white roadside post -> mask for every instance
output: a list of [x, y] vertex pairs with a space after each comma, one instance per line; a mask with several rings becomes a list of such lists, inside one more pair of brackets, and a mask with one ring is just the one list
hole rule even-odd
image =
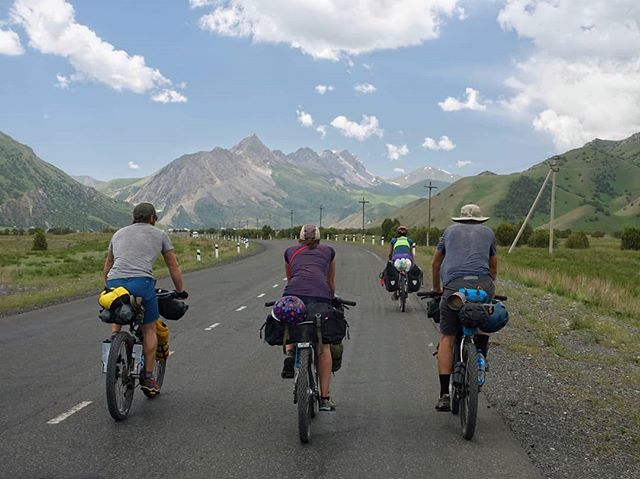
[[215, 247], [215, 252], [214, 250], [215, 258], [218, 259], [219, 257], [219, 246], [216, 242]]
[[371, 239], [372, 245], [375, 245], [375, 234], [374, 236], [373, 234]]
[[201, 253], [200, 249], [197, 249], [196, 252], [196, 261], [199, 262], [201, 261]]
[[380, 239], [380, 245], [383, 246], [384, 246], [384, 242], [385, 242], [384, 236], [381, 236]]
[[245, 241], [245, 249], [248, 249], [249, 244], [249, 240], [247, 238]]
[[414, 257], [415, 259], [416, 251], [416, 245], [415, 242], [412, 246], [412, 254]]
[[356, 240], [356, 236], [354, 233], [352, 236], [352, 242], [354, 242], [354, 244]]
[[237, 249], [237, 254], [240, 254], [240, 243], [238, 242], [236, 243]]

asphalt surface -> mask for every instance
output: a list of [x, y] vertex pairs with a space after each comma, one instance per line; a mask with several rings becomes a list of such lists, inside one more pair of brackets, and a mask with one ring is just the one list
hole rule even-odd
[[[190, 294], [188, 315], [178, 322], [171, 322], [171, 354], [161, 396], [149, 401], [137, 389], [129, 419], [115, 423], [106, 409], [105, 379], [101, 372], [101, 341], [108, 336], [108, 327], [97, 320], [97, 299], [88, 298], [0, 319], [0, 478], [110, 478], [117, 477], [242, 478], [291, 477], [328, 478], [449, 478], [453, 477], [534, 478], [541, 477], [507, 427], [482, 398], [476, 435], [471, 442], [461, 437], [458, 417], [436, 412], [433, 406], [439, 389], [433, 353], [437, 340], [436, 329], [413, 294], [402, 314], [376, 281], [384, 261], [370, 251], [342, 243], [330, 243], [337, 250], [337, 284], [339, 295], [359, 303], [348, 312], [351, 340], [346, 342], [342, 369], [332, 379], [332, 394], [339, 406], [335, 413], [320, 413], [313, 422], [311, 444], [303, 445], [298, 441], [296, 408], [292, 401], [292, 380], [281, 380], [282, 350], [260, 341], [258, 331], [267, 312], [262, 303], [278, 296], [284, 287], [283, 251], [287, 242], [266, 242], [265, 252], [237, 262], [185, 275]], [[60, 416], [75, 409], [79, 409], [60, 421]]]

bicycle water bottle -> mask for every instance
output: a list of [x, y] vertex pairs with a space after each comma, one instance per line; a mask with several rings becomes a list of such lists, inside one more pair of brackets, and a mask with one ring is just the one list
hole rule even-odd
[[478, 385], [481, 386], [485, 383], [486, 375], [486, 361], [484, 356], [482, 353], [478, 352], [477, 358], [478, 368]]

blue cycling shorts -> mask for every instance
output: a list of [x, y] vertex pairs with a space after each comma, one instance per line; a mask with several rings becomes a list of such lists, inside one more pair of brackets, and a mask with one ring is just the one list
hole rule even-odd
[[124, 278], [112, 279], [107, 281], [107, 286], [113, 288], [121, 286], [127, 289], [133, 296], [142, 298], [142, 303], [144, 310], [144, 315], [143, 324], [147, 324], [152, 323], [159, 318], [159, 311], [155, 285], [156, 285], [155, 279], [147, 277], [136, 277], [132, 278]]

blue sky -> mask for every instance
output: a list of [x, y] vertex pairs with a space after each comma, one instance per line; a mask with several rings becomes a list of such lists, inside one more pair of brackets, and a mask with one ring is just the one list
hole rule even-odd
[[[428, 165], [467, 175], [487, 171], [517, 172], [554, 154], [598, 137], [620, 139], [640, 129], [640, 64], [638, 54], [640, 8], [633, 1], [589, 2], [574, 0], [398, 0], [394, 2], [329, 0], [325, 2], [282, 0], [164, 0], [130, 1], [0, 0], [0, 130], [33, 147], [40, 157], [73, 175], [85, 174], [101, 179], [148, 175], [184, 153], [231, 146], [254, 131], [271, 148], [289, 152], [306, 145], [317, 150], [346, 148], [358, 155], [372, 172], [387, 177]], [[316, 90], [317, 84], [333, 87], [321, 95]]]

